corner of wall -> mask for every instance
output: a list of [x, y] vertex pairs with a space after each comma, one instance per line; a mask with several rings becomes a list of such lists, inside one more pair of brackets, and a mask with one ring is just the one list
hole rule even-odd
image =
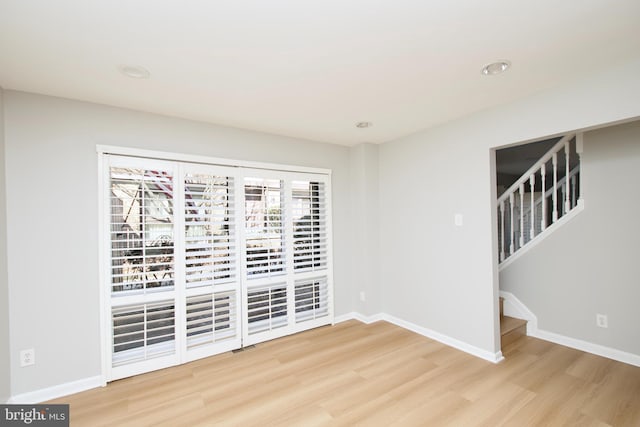
[[379, 241], [380, 237], [379, 224], [379, 145], [368, 143], [362, 143], [350, 148], [351, 213], [353, 226], [351, 239], [352, 245], [352, 264], [356, 267], [352, 269], [352, 280], [354, 292], [352, 296], [352, 306], [355, 311], [370, 314], [377, 313], [382, 310], [382, 294], [378, 268], [380, 252]]
[[8, 401], [11, 394], [10, 365], [9, 324], [8, 275], [7, 276], [6, 216], [6, 185], [5, 162], [5, 149], [4, 90], [0, 86], [0, 402], [4, 402]]

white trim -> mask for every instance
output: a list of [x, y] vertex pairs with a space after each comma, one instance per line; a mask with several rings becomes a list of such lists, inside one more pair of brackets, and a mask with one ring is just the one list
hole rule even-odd
[[99, 238], [98, 253], [99, 257], [98, 268], [99, 276], [98, 280], [99, 292], [100, 344], [101, 381], [106, 384], [107, 378], [111, 375], [110, 352], [110, 339], [111, 335], [110, 330], [110, 314], [107, 310], [106, 305], [110, 298], [110, 291], [109, 287], [110, 279], [110, 262], [107, 266], [108, 255], [110, 252], [110, 243], [106, 237], [109, 233], [109, 226], [106, 220], [110, 207], [105, 202], [107, 188], [109, 188], [109, 181], [105, 171], [108, 166], [109, 159], [107, 155], [98, 153], [98, 199], [99, 212], [98, 219], [98, 234]]
[[561, 227], [584, 210], [584, 201], [581, 197], [577, 202], [576, 206], [570, 211], [564, 215], [557, 221], [548, 227], [534, 238], [528, 242], [505, 260], [498, 265], [499, 271], [501, 271], [507, 267], [530, 250], [536, 246]]
[[358, 320], [364, 323], [367, 323], [362, 320], [358, 319], [359, 314], [355, 312], [350, 312], [340, 315], [334, 316], [333, 321], [333, 325], [347, 321], [352, 320]]
[[350, 312], [334, 318], [334, 324], [350, 320], [357, 320], [367, 324], [382, 320], [390, 323], [446, 345], [493, 363], [499, 363], [505, 359], [500, 351], [493, 353], [485, 350], [432, 330], [415, 324], [385, 313], [380, 313], [370, 316], [366, 316], [357, 312]]
[[480, 348], [432, 330], [395, 317], [387, 314], [382, 314], [383, 320], [424, 336], [472, 355], [496, 364], [504, 360], [501, 350], [494, 353]]
[[589, 342], [544, 330], [539, 330], [537, 317], [516, 297], [511, 292], [500, 291], [500, 296], [504, 298], [504, 313], [505, 315], [527, 320], [527, 335], [547, 341], [562, 345], [582, 351], [625, 363], [640, 367], [640, 355], [633, 354], [612, 348]]
[[66, 396], [106, 385], [102, 375], [91, 377], [46, 388], [13, 396], [8, 401], [9, 404], [34, 404]]
[[381, 320], [385, 320], [383, 313], [379, 313], [371, 316], [367, 316], [357, 312], [350, 312], [345, 314], [334, 317], [333, 324], [336, 324], [351, 320], [356, 320], [366, 324], [370, 324]]
[[205, 164], [268, 170], [278, 171], [299, 172], [326, 175], [331, 175], [331, 169], [286, 165], [282, 164], [250, 161], [242, 160], [219, 158], [206, 156], [141, 149], [97, 144], [96, 149], [99, 154], [111, 154], [149, 159], [153, 159]]
[[538, 329], [533, 333], [530, 336], [562, 345], [582, 351], [604, 357], [621, 362], [640, 367], [640, 355], [638, 355], [593, 343], [543, 330]]
[[533, 336], [538, 330], [537, 326], [538, 322], [537, 318], [533, 312], [532, 312], [516, 297], [512, 293], [500, 290], [499, 294], [504, 300], [503, 313], [507, 316], [527, 320], [526, 330], [527, 328], [527, 335]]

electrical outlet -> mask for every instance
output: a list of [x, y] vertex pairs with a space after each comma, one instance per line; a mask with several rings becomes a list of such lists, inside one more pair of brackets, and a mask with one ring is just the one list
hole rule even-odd
[[360, 294], [360, 300], [361, 302], [365, 302], [366, 300], [366, 296], [364, 291], [361, 291]]
[[35, 364], [35, 350], [33, 349], [28, 349], [26, 350], [22, 350], [20, 353], [20, 366], [23, 367], [29, 366]]
[[607, 315], [603, 314], [597, 314], [596, 317], [596, 323], [598, 327], [604, 328], [608, 328], [608, 319]]

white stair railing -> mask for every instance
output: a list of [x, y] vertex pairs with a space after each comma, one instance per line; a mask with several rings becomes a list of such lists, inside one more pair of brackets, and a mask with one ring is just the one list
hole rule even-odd
[[578, 205], [581, 198], [580, 171], [580, 156], [582, 152], [582, 135], [569, 134], [561, 139], [512, 185], [497, 200], [498, 214], [499, 260], [504, 261], [523, 247]]

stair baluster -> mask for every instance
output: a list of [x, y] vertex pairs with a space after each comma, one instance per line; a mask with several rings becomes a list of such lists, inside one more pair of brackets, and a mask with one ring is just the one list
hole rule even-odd
[[569, 141], [566, 141], [564, 146], [565, 150], [566, 173], [565, 188], [566, 188], [565, 193], [565, 206], [564, 213], [568, 213], [571, 209], [570, 196], [569, 192], [570, 174], [570, 150]]
[[500, 204], [500, 214], [501, 234], [501, 238], [502, 242], [500, 255], [500, 259], [502, 262], [505, 258], [505, 254], [504, 249], [506, 245], [505, 226], [505, 209], [504, 202], [503, 200]]
[[510, 244], [509, 255], [513, 254], [515, 250], [514, 239], [515, 234], [514, 231], [514, 193], [509, 194], [510, 214]]
[[[503, 262], [552, 225], [576, 206], [581, 203], [582, 195], [580, 168], [582, 145], [581, 135], [567, 135], [562, 138], [507, 190], [498, 199], [498, 203], [499, 261]], [[536, 192], [536, 176], [540, 172], [540, 191]], [[574, 140], [576, 149], [577, 158], [571, 156]], [[547, 173], [552, 181], [547, 189]], [[553, 171], [547, 169], [549, 161]], [[559, 160], [559, 156], [564, 155], [564, 161]], [[548, 208], [548, 203], [552, 203], [552, 208]], [[569, 170], [573, 163], [574, 168]], [[563, 177], [559, 179], [562, 171]], [[530, 193], [527, 198], [526, 191]], [[561, 171], [563, 165], [565, 170]], [[527, 200], [525, 206], [525, 196]], [[527, 230], [525, 235], [525, 226]]]
[[554, 152], [552, 156], [553, 172], [553, 192], [552, 194], [553, 204], [552, 223], [555, 223], [558, 219], [558, 211], [557, 206], [558, 208], [557, 193], [557, 181], [558, 183], [557, 174], [557, 163], [558, 165], [557, 153]]
[[524, 183], [519, 184], [520, 206], [520, 210], [519, 214], [520, 218], [520, 248], [524, 246], [525, 242], [524, 241], [524, 190]]
[[546, 200], [546, 163], [541, 164], [541, 182], [542, 192], [541, 190], [542, 197], [541, 222], [541, 231], [545, 230], [547, 225]]
[[530, 189], [530, 198], [531, 202], [530, 215], [530, 236], [529, 241], [535, 237], [535, 179], [535, 173], [531, 174], [529, 179]]

